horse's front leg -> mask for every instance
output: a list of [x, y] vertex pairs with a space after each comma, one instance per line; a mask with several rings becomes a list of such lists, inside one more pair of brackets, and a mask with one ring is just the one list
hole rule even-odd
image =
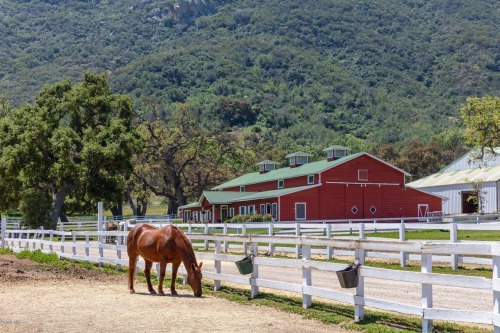
[[151, 261], [145, 260], [145, 268], [144, 272], [146, 279], [148, 287], [150, 294], [156, 294], [156, 291], [153, 289], [150, 277], [150, 273], [153, 262]]
[[160, 268], [159, 281], [158, 292], [160, 295], [164, 295], [163, 286], [164, 278], [165, 278], [167, 262], [160, 262]]
[[177, 272], [181, 262], [180, 261], [178, 262], [173, 262], [172, 265], [172, 270], [171, 285], [170, 290], [171, 288], [171, 294], [173, 295], [177, 295], [177, 293], [175, 289], [175, 285], [176, 281]]

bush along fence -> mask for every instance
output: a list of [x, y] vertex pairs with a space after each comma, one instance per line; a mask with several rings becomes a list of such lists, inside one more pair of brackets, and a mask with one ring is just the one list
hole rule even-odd
[[[187, 233], [194, 246], [207, 247], [210, 251], [196, 251], [198, 261], [205, 261], [203, 277], [214, 281], [214, 290], [219, 290], [223, 282], [234, 283], [249, 286], [252, 297], [258, 296], [260, 287], [302, 294], [303, 307], [310, 308], [314, 297], [333, 300], [354, 305], [354, 320], [363, 320], [365, 307], [390, 311], [422, 317], [422, 332], [431, 332], [433, 320], [474, 323], [492, 325], [495, 332], [500, 332], [500, 243], [486, 242], [476, 242], [462, 243], [364, 239], [364, 223], [359, 226], [359, 238], [331, 238], [322, 236], [268, 235], [241, 235], [194, 233]], [[7, 230], [3, 218], [1, 246], [17, 250], [28, 249], [55, 252], [62, 258], [92, 262], [113, 264], [120, 268], [128, 263], [126, 248], [127, 231], [87, 231], [71, 232], [44, 230]], [[432, 272], [434, 256], [447, 258], [461, 256], [492, 256], [493, 278], [438, 274]], [[468, 289], [488, 292], [490, 299], [484, 299], [484, 304], [493, 304], [491, 310], [481, 310], [438, 308], [433, 307], [433, 286], [446, 286], [458, 288], [459, 292]], [[346, 265], [312, 259], [313, 249], [331, 249], [335, 252], [348, 251], [353, 254], [352, 261], [360, 266], [356, 271], [358, 275], [355, 288], [345, 290], [334, 287], [332, 283], [325, 285], [312, 279], [312, 272], [326, 276], [329, 281], [337, 280], [336, 272], [346, 269]], [[387, 283], [386, 288], [391, 289], [391, 281], [419, 284], [421, 291], [420, 306], [414, 304], [402, 294], [395, 300], [381, 299], [365, 296], [366, 283], [377, 280]], [[420, 258], [421, 267], [420, 272], [401, 271], [364, 266], [365, 260], [370, 253], [384, 253], [399, 256], [410, 253]], [[242, 260], [242, 254], [236, 255], [223, 252], [225, 245], [234, 245], [253, 254], [251, 272], [247, 275], [238, 274], [234, 263]], [[269, 246], [279, 246], [300, 250], [299, 258], [281, 258], [261, 255], [264, 251], [269, 254]], [[103, 240], [107, 237], [124, 238], [123, 242], [107, 243]], [[180, 271], [186, 281], [185, 270], [181, 267]], [[143, 268], [144, 264], [140, 261], [138, 266]], [[268, 273], [276, 269], [276, 274]]]

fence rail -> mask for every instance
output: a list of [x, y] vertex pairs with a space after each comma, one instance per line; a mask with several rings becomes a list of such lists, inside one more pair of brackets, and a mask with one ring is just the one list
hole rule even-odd
[[[179, 225], [186, 229], [188, 236], [195, 246], [207, 247], [211, 252], [195, 252], [199, 260], [213, 260], [213, 270], [204, 269], [204, 277], [213, 280], [216, 291], [221, 288], [222, 281], [250, 286], [252, 298], [259, 294], [259, 287], [301, 293], [304, 308], [311, 307], [313, 297], [329, 299], [354, 305], [354, 319], [359, 320], [363, 319], [365, 306], [422, 317], [422, 332], [432, 331], [432, 320], [486, 324], [494, 327], [495, 332], [500, 332], [500, 243], [496, 242], [443, 242], [367, 239], [364, 236], [365, 231], [375, 225], [356, 224], [358, 237], [339, 237], [283, 235], [221, 234], [195, 233], [193, 225]], [[77, 260], [114, 264], [119, 268], [123, 265], [128, 265], [128, 258], [126, 254], [126, 243], [127, 231], [76, 231], [26, 230], [8, 230], [2, 227], [2, 246], [17, 249], [39, 249], [56, 253], [61, 257]], [[330, 248], [333, 254], [342, 251], [351, 255], [354, 261], [362, 265], [359, 271], [359, 282], [354, 294], [315, 284], [311, 278], [311, 271], [319, 271], [328, 274], [344, 269], [347, 265], [313, 260], [312, 254], [314, 250], [322, 249], [328, 255]], [[433, 286], [447, 286], [464, 289], [487, 290], [492, 291], [493, 305], [491, 311], [475, 311], [440, 308], [433, 307]], [[432, 264], [436, 257], [449, 257], [466, 255], [477, 256], [491, 256], [491, 263], [493, 267], [493, 279], [486, 278], [432, 273]], [[421, 285], [421, 306], [410, 304], [403, 297], [398, 301], [369, 297], [365, 296], [366, 278], [416, 283]], [[365, 259], [373, 253], [383, 253], [401, 257], [409, 253], [419, 258], [421, 265], [420, 272], [400, 271], [364, 266]], [[237, 247], [244, 252], [248, 251], [254, 254], [253, 271], [250, 276], [243, 276], [224, 271], [228, 265], [221, 265], [241, 260], [241, 255], [226, 254], [225, 245]], [[259, 276], [259, 267], [279, 267], [281, 273], [290, 268], [302, 271], [301, 277], [294, 281], [282, 281], [283, 272], [278, 276]], [[269, 248], [276, 248], [278, 244], [282, 247], [299, 251], [299, 258], [282, 258], [259, 256], [264, 251], [269, 252]], [[105, 237], [123, 238], [123, 242], [109, 244], [104, 242]], [[468, 230], [486, 229], [483, 225], [467, 225]], [[350, 225], [328, 225], [331, 230], [346, 228]], [[390, 224], [377, 224], [378, 231], [384, 228], [395, 228]], [[412, 228], [427, 229], [430, 225], [412, 225]], [[451, 230], [459, 226], [439, 226]], [[500, 226], [489, 226], [495, 230], [500, 230]], [[222, 224], [214, 227], [229, 228]], [[283, 227], [274, 223], [273, 228]], [[180, 269], [185, 278], [186, 270]], [[140, 261], [139, 266], [144, 267]]]

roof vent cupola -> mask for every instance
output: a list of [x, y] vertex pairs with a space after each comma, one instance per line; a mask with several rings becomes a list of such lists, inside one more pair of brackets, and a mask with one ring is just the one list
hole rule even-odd
[[266, 161], [262, 161], [254, 165], [259, 166], [259, 168], [260, 174], [267, 173], [267, 172], [275, 170], [277, 165], [280, 163], [268, 160], [264, 160]]
[[344, 147], [342, 146], [337, 145], [326, 148], [322, 151], [327, 152], [327, 161], [332, 161], [346, 156], [349, 155], [349, 151], [351, 151], [351, 148]]
[[307, 153], [301, 152], [295, 152], [297, 153], [290, 154], [285, 157], [290, 159], [289, 160], [290, 168], [293, 168], [309, 163], [309, 157], [312, 157], [313, 155]]

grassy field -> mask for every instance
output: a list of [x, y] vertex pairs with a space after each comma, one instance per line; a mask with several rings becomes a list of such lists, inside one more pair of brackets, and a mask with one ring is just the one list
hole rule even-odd
[[[447, 230], [412, 230], [406, 231], [405, 235], [407, 240], [450, 240], [450, 232]], [[458, 230], [458, 240], [477, 241], [500, 241], [500, 231], [484, 231], [462, 230]], [[399, 231], [389, 232], [369, 232], [365, 233], [365, 237], [375, 237], [399, 239]], [[348, 234], [344, 234], [344, 236], [352, 236]]]

